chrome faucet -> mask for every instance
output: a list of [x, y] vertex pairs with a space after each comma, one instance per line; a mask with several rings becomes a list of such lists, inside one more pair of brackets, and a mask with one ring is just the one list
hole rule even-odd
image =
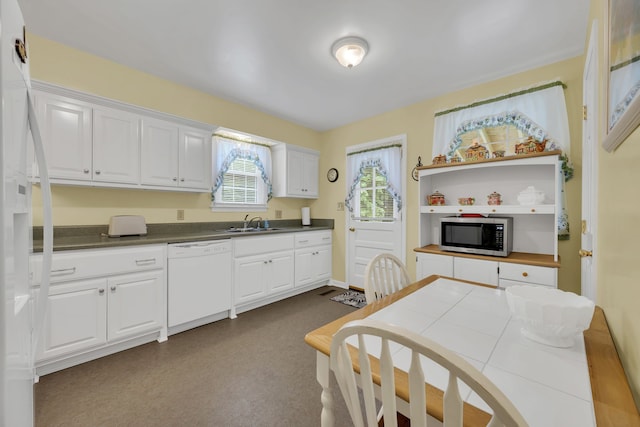
[[247, 229], [248, 227], [248, 223], [247, 219], [249, 216], [249, 214], [246, 214], [246, 215], [243, 222], [243, 229]]
[[260, 228], [260, 221], [262, 221], [262, 217], [258, 216], [251, 218], [248, 223], [247, 226], [250, 226], [253, 221], [257, 219], [256, 228]]

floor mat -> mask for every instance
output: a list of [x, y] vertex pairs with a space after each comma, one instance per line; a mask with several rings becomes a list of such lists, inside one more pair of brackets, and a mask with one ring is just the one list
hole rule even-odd
[[364, 293], [350, 289], [343, 293], [333, 297], [330, 300], [338, 302], [358, 308], [363, 308], [366, 304], [366, 298]]

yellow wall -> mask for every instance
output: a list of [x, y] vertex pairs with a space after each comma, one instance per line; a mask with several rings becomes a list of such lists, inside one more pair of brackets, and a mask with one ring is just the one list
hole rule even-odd
[[[561, 80], [568, 86], [565, 92], [569, 119], [571, 140], [571, 155], [575, 169], [575, 177], [567, 183], [567, 204], [572, 232], [570, 241], [560, 241], [559, 248], [562, 266], [559, 273], [560, 288], [580, 293], [580, 267], [577, 253], [579, 245], [581, 154], [581, 142], [582, 56], [572, 59], [438, 97], [323, 133], [320, 171], [336, 166], [341, 171], [346, 169], [345, 147], [400, 134], [406, 134], [408, 148], [407, 171], [411, 171], [420, 155], [425, 164], [431, 162], [434, 113], [454, 106], [468, 104], [476, 100], [489, 98], [547, 81]], [[333, 278], [345, 281], [345, 214], [336, 210], [337, 202], [344, 200], [346, 192], [345, 183], [341, 180], [332, 184], [322, 179], [320, 187], [322, 204], [313, 205], [316, 216], [335, 218], [336, 231], [334, 237]], [[412, 251], [418, 244], [418, 193], [417, 182], [407, 178], [407, 224], [406, 261], [410, 271], [415, 271], [415, 258]], [[487, 189], [488, 195], [493, 189]]]
[[[319, 150], [320, 135], [314, 131], [257, 111], [121, 65], [68, 47], [34, 35], [28, 35], [32, 78], [128, 103], [202, 122], [239, 130], [268, 138]], [[185, 222], [241, 220], [244, 215], [240, 213], [211, 213], [209, 206], [211, 197], [207, 194], [193, 194], [170, 192], [53, 186], [54, 225], [80, 225], [107, 224], [111, 215], [122, 214], [144, 214], [148, 223], [176, 222], [177, 209], [185, 209]], [[284, 218], [300, 218], [300, 207], [310, 205], [310, 201], [291, 199], [273, 199], [269, 204], [268, 212], [258, 214], [274, 219], [276, 210], [281, 210]], [[40, 195], [36, 188], [34, 192], [34, 224], [41, 224]]]
[[[637, 184], [640, 180], [640, 128], [637, 128], [619, 148], [610, 154], [599, 148], [598, 153], [599, 168], [598, 173], [598, 244], [595, 249], [597, 258], [597, 304], [603, 308], [633, 392], [636, 404], [640, 406], [640, 309], [638, 305], [640, 301], [640, 268], [638, 261], [637, 243], [640, 239], [640, 229], [638, 225], [640, 206], [638, 202]], [[607, 0], [591, 0], [591, 18], [598, 20], [599, 61], [600, 85], [599, 95], [600, 121], [600, 142], [605, 136], [607, 61], [606, 54]]]

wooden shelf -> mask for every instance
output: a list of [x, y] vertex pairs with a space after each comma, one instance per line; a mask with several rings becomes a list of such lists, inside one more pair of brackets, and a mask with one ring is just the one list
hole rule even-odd
[[418, 170], [423, 170], [440, 168], [459, 167], [463, 167], [467, 165], [470, 165], [486, 163], [491, 163], [509, 161], [529, 158], [549, 156], [558, 155], [562, 154], [562, 150], [554, 150], [550, 151], [542, 151], [544, 152], [525, 154], [508, 156], [499, 158], [484, 159], [482, 160], [453, 163], [425, 165], [415, 168]]
[[521, 264], [545, 267], [558, 268], [560, 267], [560, 259], [558, 256], [558, 261], [553, 261], [553, 254], [538, 254], [519, 252], [512, 252], [508, 257], [496, 257], [492, 256], [468, 254], [456, 252], [444, 251], [439, 248], [439, 245], [432, 244], [423, 247], [415, 248], [413, 252], [420, 252], [464, 258], [495, 261]]
[[442, 213], [460, 214], [465, 213], [492, 214], [555, 214], [555, 205], [551, 204], [545, 204], [541, 205], [456, 205], [440, 205], [442, 206], [432, 205], [421, 206], [420, 213], [431, 213], [435, 214]]

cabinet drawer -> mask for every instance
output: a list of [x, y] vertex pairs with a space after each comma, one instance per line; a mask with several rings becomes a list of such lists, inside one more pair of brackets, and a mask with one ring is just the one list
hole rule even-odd
[[521, 264], [507, 263], [501, 262], [499, 275], [501, 281], [504, 279], [517, 281], [526, 284], [541, 284], [556, 287], [557, 269], [553, 268], [534, 266]]
[[294, 242], [292, 234], [287, 234], [285, 235], [254, 237], [245, 237], [234, 239], [234, 256], [238, 257], [282, 251], [292, 250], [294, 246]]
[[[120, 249], [86, 250], [54, 253], [52, 260], [50, 279], [51, 283], [75, 280], [83, 278], [107, 276], [115, 274], [164, 268], [166, 261], [166, 245], [150, 246]], [[42, 254], [31, 257], [31, 270], [33, 274], [33, 284], [36, 285], [40, 283], [42, 276]]]
[[331, 244], [332, 242], [331, 231], [314, 231], [310, 232], [295, 233], [295, 249], [326, 244]]
[[547, 283], [531, 283], [519, 281], [504, 279], [499, 279], [499, 285], [498, 283], [499, 288], [505, 289], [512, 286], [520, 286], [524, 285], [531, 286], [543, 286], [556, 288], [553, 286]]

